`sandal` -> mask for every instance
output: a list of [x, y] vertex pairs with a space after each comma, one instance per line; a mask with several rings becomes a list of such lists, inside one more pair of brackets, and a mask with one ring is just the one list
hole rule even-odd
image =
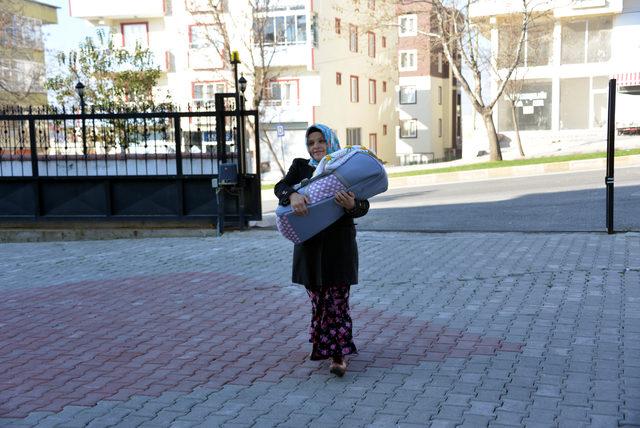
[[331, 373], [338, 376], [339, 377], [343, 377], [346, 372], [346, 366], [347, 368], [346, 361], [342, 358], [340, 362], [336, 362], [335, 359], [330, 365], [330, 373]]

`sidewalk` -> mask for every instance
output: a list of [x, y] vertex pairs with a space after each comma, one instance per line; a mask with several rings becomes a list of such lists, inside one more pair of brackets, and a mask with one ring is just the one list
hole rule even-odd
[[225, 234], [222, 238], [183, 238], [2, 244], [0, 252], [0, 426], [144, 426], [330, 427], [377, 426], [587, 426], [611, 427], [640, 425], [640, 235], [572, 234], [468, 233], [436, 234], [363, 232], [357, 235], [361, 253], [360, 284], [351, 291], [354, 335], [360, 354], [350, 359], [348, 375], [341, 379], [328, 374], [328, 364], [308, 361], [307, 327], [311, 310], [304, 290], [289, 283], [292, 246], [273, 231], [252, 230]]

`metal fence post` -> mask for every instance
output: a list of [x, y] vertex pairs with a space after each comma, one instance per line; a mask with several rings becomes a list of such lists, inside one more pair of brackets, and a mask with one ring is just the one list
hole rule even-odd
[[175, 149], [176, 169], [176, 173], [178, 180], [178, 186], [177, 190], [178, 196], [178, 216], [184, 216], [184, 183], [181, 146], [182, 146], [182, 141], [181, 118], [179, 114], [174, 114], [173, 118], [174, 120], [174, 131]]
[[615, 145], [615, 132], [616, 128], [615, 123], [616, 95], [616, 79], [609, 79], [609, 86], [608, 112], [607, 141], [607, 162], [605, 182], [607, 191], [606, 200], [606, 225], [608, 234], [614, 234], [614, 167]]
[[39, 174], [38, 156], [37, 149], [36, 139], [35, 120], [32, 116], [32, 111], [30, 106], [29, 112], [30, 116], [28, 119], [28, 124], [31, 159], [31, 164], [33, 181], [34, 201], [34, 215], [37, 219], [41, 214], [41, 196]]

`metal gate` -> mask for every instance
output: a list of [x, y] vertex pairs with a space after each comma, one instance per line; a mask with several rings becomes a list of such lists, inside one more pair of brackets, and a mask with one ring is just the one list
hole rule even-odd
[[[224, 196], [224, 217], [228, 224], [244, 226], [247, 220], [261, 220], [258, 113], [254, 110], [235, 109], [232, 94], [220, 94], [216, 111], [152, 111], [141, 113], [120, 111], [79, 113], [47, 108], [26, 111], [6, 110], [0, 113], [0, 222], [66, 220], [106, 220], [113, 221], [168, 220], [217, 222], [219, 216], [216, 189]], [[218, 189], [214, 188], [221, 165], [225, 171], [231, 165], [237, 172], [237, 181]]]

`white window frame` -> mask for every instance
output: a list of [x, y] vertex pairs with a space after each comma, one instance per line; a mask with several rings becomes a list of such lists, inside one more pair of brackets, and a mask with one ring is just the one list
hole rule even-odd
[[136, 41], [140, 41], [141, 48], [149, 48], [149, 22], [132, 22], [128, 23], [124, 22], [126, 23], [121, 23], [122, 41], [122, 45], [125, 49], [129, 49], [131, 50], [135, 49], [135, 42], [132, 44], [127, 42], [125, 28], [138, 27], [144, 27], [144, 36], [146, 36], [141, 39], [136, 37]]
[[[193, 101], [196, 108], [198, 109], [205, 106], [209, 103], [215, 103], [215, 94], [217, 93], [226, 92], [226, 83], [223, 81], [196, 81], [192, 83], [193, 97]], [[202, 87], [201, 91], [203, 95], [200, 97], [196, 97], [196, 87], [198, 86]]]
[[[398, 51], [398, 63], [399, 71], [416, 71], [418, 68], [418, 59], [417, 57], [418, 53], [417, 49], [411, 49], [409, 50], [402, 50]], [[403, 67], [402, 63], [402, 59], [403, 55], [413, 56], [413, 64], [408, 66]]]
[[357, 127], [359, 128], [346, 128], [346, 144], [349, 145], [361, 145], [361, 140], [362, 128]]
[[[278, 79], [270, 81], [267, 90], [267, 95], [264, 101], [266, 105], [277, 106], [282, 106], [299, 105], [299, 81], [296, 79], [285, 79]], [[273, 98], [273, 85], [277, 85], [280, 86], [280, 98]], [[282, 96], [288, 92], [289, 97], [284, 97]]]
[[[417, 14], [406, 14], [398, 16], [398, 33], [399, 37], [412, 37], [417, 36]], [[410, 28], [406, 28], [403, 24], [403, 20], [407, 23], [411, 23]]]

